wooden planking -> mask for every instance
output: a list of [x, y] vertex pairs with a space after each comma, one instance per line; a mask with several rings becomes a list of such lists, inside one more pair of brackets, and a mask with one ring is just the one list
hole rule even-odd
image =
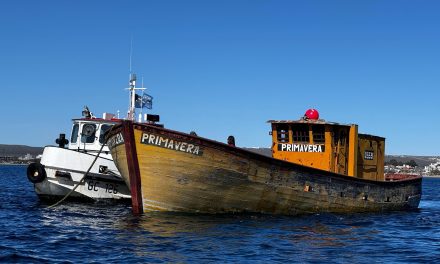
[[111, 149], [111, 153], [116, 166], [118, 170], [123, 178], [124, 181], [130, 190], [130, 183], [128, 167], [125, 146], [123, 145], [118, 145]]

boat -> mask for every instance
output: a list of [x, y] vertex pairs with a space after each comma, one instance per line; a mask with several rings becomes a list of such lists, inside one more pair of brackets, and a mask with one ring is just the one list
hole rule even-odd
[[388, 181], [393, 181], [406, 179], [411, 178], [415, 178], [422, 177], [422, 175], [415, 173], [386, 173], [385, 176], [385, 180]]
[[418, 208], [422, 192], [422, 178], [418, 177], [397, 181], [385, 181], [384, 174], [385, 139], [381, 137], [358, 133], [358, 126], [354, 124], [341, 124], [320, 119], [316, 110], [310, 109], [298, 120], [270, 120], [272, 143], [272, 158], [237, 147], [232, 136], [224, 143], [177, 131], [130, 121], [123, 121], [115, 126], [107, 135], [109, 148], [116, 165], [131, 192], [133, 213], [137, 214], [150, 211], [168, 211], [192, 213], [237, 213], [241, 212], [292, 215], [328, 212], [334, 213], [377, 212], [400, 210], [412, 210]]
[[[81, 118], [72, 119], [73, 124], [69, 142], [62, 133], [56, 141], [59, 146], [46, 146], [43, 151], [42, 158], [39, 162], [29, 164], [27, 171], [28, 180], [34, 184], [35, 191], [41, 200], [56, 200], [68, 195], [70, 200], [87, 200], [91, 201], [102, 200], [129, 201], [131, 194], [114, 163], [108, 147], [105, 143], [104, 133], [123, 120], [113, 114], [103, 113], [102, 118], [95, 117], [85, 105]], [[136, 108], [146, 108], [151, 109], [152, 97], [144, 93], [145, 88], [136, 88], [136, 74], [130, 74], [129, 90], [130, 104], [126, 119], [134, 120], [136, 116]], [[141, 112], [138, 121], [142, 123], [142, 114]], [[137, 94], [139, 90], [143, 94]]]

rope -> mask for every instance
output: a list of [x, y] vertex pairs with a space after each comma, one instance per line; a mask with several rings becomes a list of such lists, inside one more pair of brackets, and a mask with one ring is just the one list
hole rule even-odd
[[[54, 207], [60, 204], [72, 194], [79, 185], [83, 182], [85, 178], [88, 174], [98, 158], [104, 147], [107, 142], [107, 139], [101, 146], [101, 147], [94, 159], [92, 163], [86, 172], [80, 180], [69, 193], [68, 193], [59, 201], [54, 204], [47, 207], [49, 209]], [[112, 130], [113, 126], [112, 126], [106, 134], [107, 134]]]

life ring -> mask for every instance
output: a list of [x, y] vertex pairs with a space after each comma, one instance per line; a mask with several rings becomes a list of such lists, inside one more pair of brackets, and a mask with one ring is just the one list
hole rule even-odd
[[43, 181], [46, 177], [46, 172], [44, 168], [44, 165], [42, 165], [39, 163], [31, 163], [27, 168], [27, 177], [30, 182], [35, 183], [39, 183]]

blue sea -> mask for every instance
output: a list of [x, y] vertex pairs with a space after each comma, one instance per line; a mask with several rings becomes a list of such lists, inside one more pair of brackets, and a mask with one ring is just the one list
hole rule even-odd
[[397, 212], [381, 214], [319, 214], [293, 217], [252, 214], [212, 215], [194, 215], [171, 213], [150, 213], [139, 216], [132, 215], [130, 206], [122, 204], [94, 203], [64, 203], [53, 209], [46, 209], [49, 204], [40, 202], [33, 189], [33, 185], [26, 179], [26, 166], [0, 166], [0, 262], [7, 263], [189, 263], [371, 263], [440, 263], [440, 179], [423, 179], [423, 195], [419, 211]]

